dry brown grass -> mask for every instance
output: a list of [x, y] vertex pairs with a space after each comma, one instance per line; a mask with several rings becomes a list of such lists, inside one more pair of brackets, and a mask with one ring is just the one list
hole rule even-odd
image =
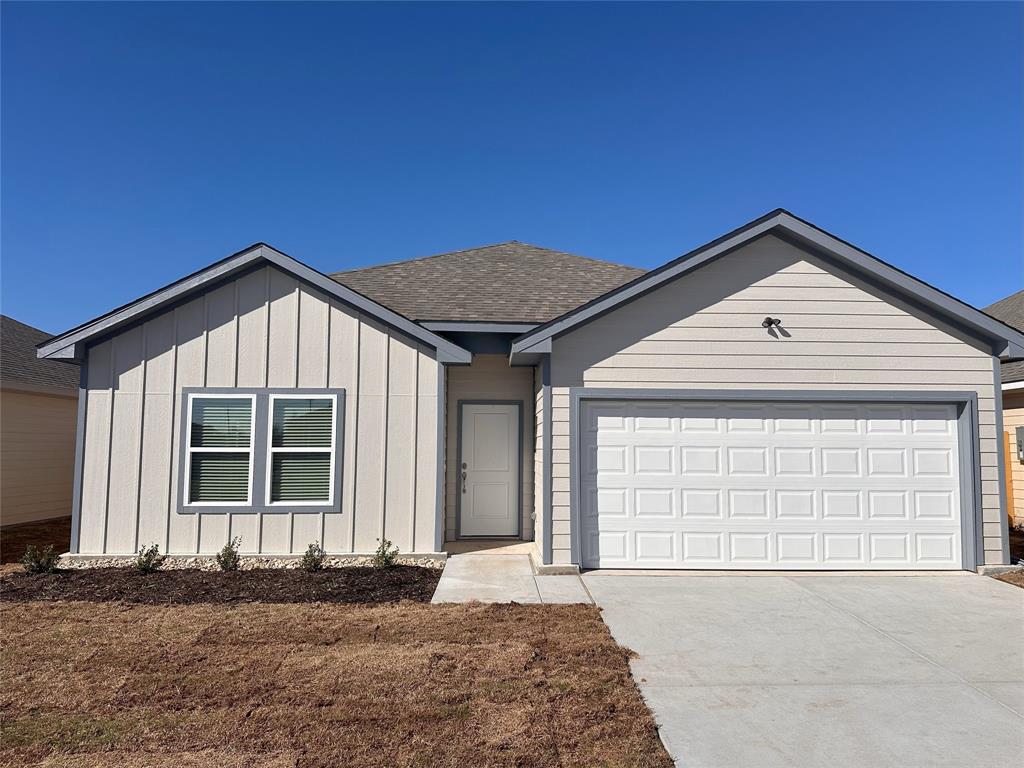
[[120, 768], [143, 766], [561, 766], [671, 766], [650, 715], [628, 673], [627, 652], [614, 643], [595, 608], [584, 606], [432, 606], [407, 603], [379, 606], [309, 604], [189, 605], [6, 601], [0, 608], [0, 764]]

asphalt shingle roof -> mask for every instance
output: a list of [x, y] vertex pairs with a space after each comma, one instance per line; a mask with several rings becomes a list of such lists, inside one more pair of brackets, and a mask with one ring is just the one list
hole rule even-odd
[[0, 315], [0, 380], [5, 384], [18, 383], [66, 389], [73, 393], [77, 393], [80, 372], [79, 366], [50, 360], [41, 360], [36, 357], [36, 345], [52, 337], [51, 334], [17, 321], [5, 315]]
[[588, 258], [514, 241], [332, 274], [334, 280], [415, 321], [467, 321], [544, 323], [638, 277], [644, 270]]
[[[1024, 289], [985, 308], [985, 312], [991, 316], [1019, 330], [1024, 332]], [[1024, 381], [1024, 361], [1015, 361], [1001, 364], [1001, 379], [1003, 383]]]

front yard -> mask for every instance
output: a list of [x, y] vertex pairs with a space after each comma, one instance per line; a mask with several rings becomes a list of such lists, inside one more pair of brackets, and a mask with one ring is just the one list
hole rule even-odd
[[[406, 570], [413, 600], [384, 604], [339, 603], [337, 584], [308, 587], [300, 603], [280, 582], [322, 575], [275, 571], [226, 574], [98, 572], [33, 576], [9, 574], [1, 579], [0, 764], [125, 768], [139, 766], [602, 766], [670, 766], [649, 713], [628, 673], [628, 653], [613, 641], [597, 610], [590, 606], [424, 605], [430, 593]], [[190, 595], [188, 585], [206, 592]], [[380, 599], [397, 597], [385, 589]]]

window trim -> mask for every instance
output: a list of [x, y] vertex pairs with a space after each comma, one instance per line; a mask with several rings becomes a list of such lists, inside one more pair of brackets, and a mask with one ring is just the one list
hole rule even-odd
[[[333, 505], [335, 496], [335, 464], [337, 460], [337, 430], [338, 424], [337, 415], [339, 399], [337, 394], [314, 395], [290, 393], [268, 393], [267, 403], [266, 467], [264, 504], [268, 507], [290, 506], [295, 507], [329, 507]], [[275, 401], [288, 399], [326, 399], [332, 402], [331, 442], [329, 447], [288, 447], [274, 448], [273, 443], [273, 417]], [[275, 453], [328, 453], [330, 458], [329, 475], [329, 491], [327, 500], [297, 501], [275, 501], [271, 499], [272, 488], [271, 477], [273, 465], [273, 457]]]
[[[172, 503], [179, 514], [280, 513], [300, 512], [313, 513], [341, 512], [344, 470], [346, 392], [345, 388], [182, 387], [176, 397], [178, 412], [178, 428], [175, 435], [177, 460], [176, 485]], [[254, 399], [253, 409], [254, 429], [250, 447], [252, 451], [250, 495], [248, 503], [232, 502], [202, 502], [188, 503], [189, 444], [191, 440], [191, 400], [195, 397], [250, 397]], [[332, 439], [331, 498], [328, 502], [281, 502], [269, 503], [269, 485], [271, 397], [292, 396], [299, 398], [333, 398], [335, 408]]]
[[[184, 443], [184, 457], [185, 461], [182, 497], [184, 505], [191, 507], [196, 506], [230, 507], [249, 506], [253, 503], [253, 492], [256, 434], [257, 394], [212, 392], [208, 393], [190, 392], [186, 398], [186, 419], [187, 427]], [[193, 406], [196, 399], [248, 399], [250, 403], [250, 432], [248, 448], [243, 450], [237, 447], [230, 449], [223, 447], [195, 447], [191, 446], [193, 426]], [[191, 501], [190, 488], [192, 457], [194, 453], [244, 453], [249, 454], [247, 485], [247, 496], [245, 502], [231, 501]]]

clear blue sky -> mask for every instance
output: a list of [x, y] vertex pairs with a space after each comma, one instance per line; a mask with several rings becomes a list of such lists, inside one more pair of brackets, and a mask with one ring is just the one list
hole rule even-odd
[[513, 239], [645, 267], [655, 266], [776, 207], [784, 207], [972, 304], [984, 305], [1024, 286], [1024, 117], [1024, 4], [610, 4], [588, 5], [96, 4], [2, 3], [2, 235], [2, 312], [50, 331], [60, 332], [261, 239], [325, 272]]

